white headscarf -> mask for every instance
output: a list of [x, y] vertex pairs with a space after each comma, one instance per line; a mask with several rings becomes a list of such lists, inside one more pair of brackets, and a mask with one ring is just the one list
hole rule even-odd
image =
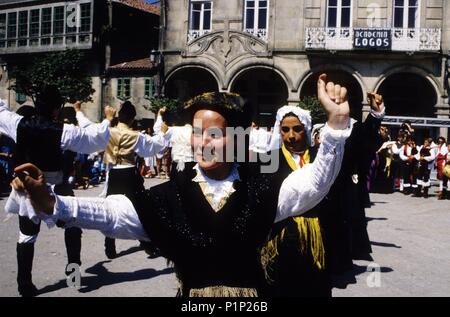
[[303, 125], [304, 125], [307, 136], [307, 144], [310, 145], [311, 143], [311, 118], [310, 111], [305, 110], [297, 106], [282, 106], [277, 112], [275, 126], [274, 124], [272, 138], [270, 144], [269, 150], [275, 150], [281, 148], [282, 144], [281, 131], [281, 122], [285, 116], [289, 113], [294, 113], [298, 118]]

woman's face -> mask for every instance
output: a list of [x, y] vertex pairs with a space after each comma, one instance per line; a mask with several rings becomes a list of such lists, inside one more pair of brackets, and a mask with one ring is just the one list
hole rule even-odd
[[286, 116], [281, 122], [281, 128], [280, 126], [282, 140], [287, 150], [291, 152], [303, 152], [306, 148], [306, 139], [307, 137], [304, 125], [300, 121], [297, 117], [293, 116]]
[[383, 141], [388, 140], [389, 138], [389, 132], [387, 128], [388, 127], [381, 126], [379, 130], [380, 135]]
[[209, 110], [200, 110], [195, 113], [193, 121], [193, 133], [191, 139], [191, 143], [196, 160], [198, 163], [200, 168], [207, 171], [219, 168], [227, 163], [225, 162], [226, 154], [226, 148], [228, 141], [226, 133], [227, 122], [223, 116], [217, 112]]

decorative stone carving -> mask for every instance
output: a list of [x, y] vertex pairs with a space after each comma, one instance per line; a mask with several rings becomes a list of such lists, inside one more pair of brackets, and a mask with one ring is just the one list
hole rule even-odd
[[227, 30], [213, 32], [198, 38], [187, 45], [185, 52], [183, 52], [183, 57], [191, 57], [204, 56], [216, 60], [221, 65], [226, 68], [231, 63], [235, 60], [245, 55], [254, 56], [269, 56], [272, 54], [268, 49], [267, 43], [260, 39], [248, 33], [225, 29]]

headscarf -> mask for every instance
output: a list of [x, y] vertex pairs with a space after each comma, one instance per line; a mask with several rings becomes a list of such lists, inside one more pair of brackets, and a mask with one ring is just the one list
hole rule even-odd
[[281, 123], [285, 116], [289, 113], [293, 113], [299, 120], [304, 126], [307, 137], [307, 144], [311, 146], [311, 128], [312, 124], [311, 116], [309, 111], [305, 110], [298, 106], [283, 106], [277, 111], [276, 120], [275, 124], [273, 128], [273, 134], [270, 145], [269, 150], [275, 150], [281, 148], [283, 142], [281, 136]]

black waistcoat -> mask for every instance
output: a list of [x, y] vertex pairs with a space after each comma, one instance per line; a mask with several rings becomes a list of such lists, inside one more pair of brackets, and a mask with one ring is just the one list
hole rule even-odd
[[23, 118], [19, 123], [17, 130], [17, 160], [18, 164], [31, 163], [35, 165], [44, 171], [49, 172], [62, 170], [63, 158], [61, 147], [61, 140], [63, 129], [63, 124], [55, 122], [47, 118], [40, 116], [34, 116], [29, 118]]
[[178, 174], [170, 181], [145, 191], [138, 196], [135, 206], [142, 224], [150, 238], [160, 249], [164, 256], [174, 262], [178, 277], [182, 282], [184, 294], [189, 294], [189, 289], [220, 285], [234, 287], [259, 288], [265, 282], [260, 262], [259, 249], [266, 240], [275, 217], [280, 184], [272, 174], [260, 174], [259, 171], [247, 165], [239, 170], [241, 180], [234, 183], [235, 191], [221, 210], [216, 213], [210, 206], [197, 183], [191, 181], [196, 172], [189, 168]]

